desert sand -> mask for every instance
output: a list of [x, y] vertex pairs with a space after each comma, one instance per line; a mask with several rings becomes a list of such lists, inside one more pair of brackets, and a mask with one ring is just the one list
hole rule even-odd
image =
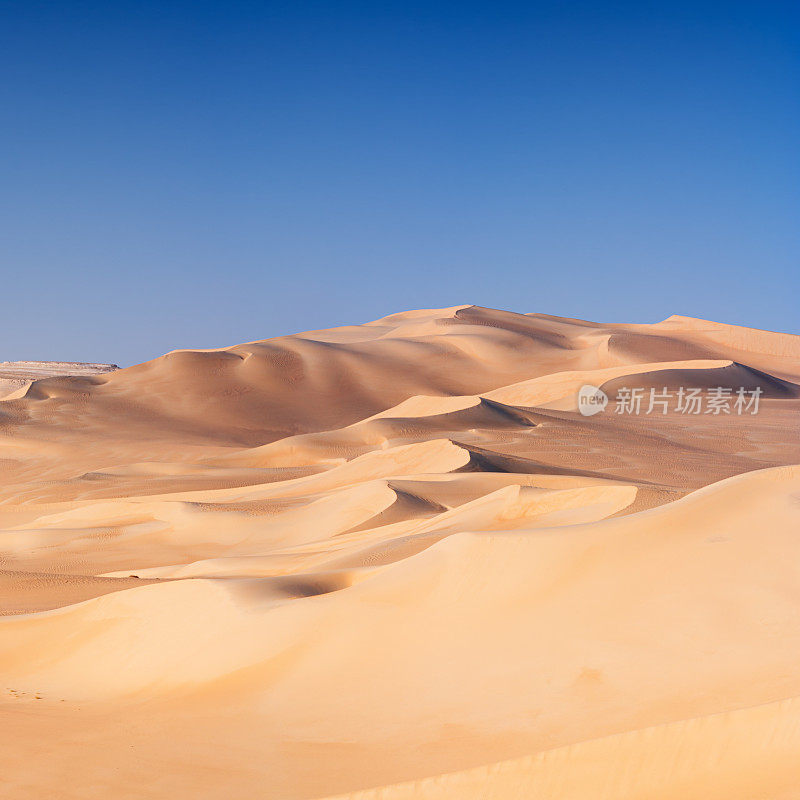
[[[800, 337], [675, 316], [655, 324], [612, 324], [462, 306], [397, 314], [374, 322], [208, 350], [181, 350], [129, 369], [26, 378], [0, 404], [0, 798], [180, 798], [594, 800], [798, 798], [800, 782]], [[760, 390], [758, 413], [615, 413], [628, 387], [674, 392], [683, 387]], [[587, 418], [578, 411], [577, 392], [587, 383], [609, 396], [607, 410]]]

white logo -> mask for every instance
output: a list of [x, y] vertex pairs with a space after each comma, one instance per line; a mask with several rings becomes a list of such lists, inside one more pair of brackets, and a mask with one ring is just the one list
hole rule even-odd
[[578, 409], [583, 416], [592, 416], [603, 411], [606, 407], [608, 403], [608, 397], [603, 390], [592, 385], [586, 384], [581, 387], [578, 394]]

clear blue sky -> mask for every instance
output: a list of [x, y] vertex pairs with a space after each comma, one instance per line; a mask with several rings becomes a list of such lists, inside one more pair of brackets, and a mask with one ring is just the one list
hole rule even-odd
[[293, 2], [44, 2], [0, 2], [0, 287], [0, 359], [106, 360], [128, 365], [179, 347], [208, 347], [372, 319], [400, 310], [467, 303], [609, 321], [654, 321], [676, 313], [800, 333], [800, 6], [795, 2], [483, 2], [325, 3]]

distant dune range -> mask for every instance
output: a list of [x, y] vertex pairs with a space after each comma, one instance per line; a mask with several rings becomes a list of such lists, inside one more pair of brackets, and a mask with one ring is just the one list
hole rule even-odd
[[[675, 316], [657, 324], [609, 324], [461, 306], [397, 314], [375, 322], [210, 350], [178, 351], [126, 370], [107, 365], [51, 364], [53, 376], [39, 377], [46, 365], [0, 365], [0, 798], [284, 798], [509, 800], [784, 799], [800, 794], [800, 337]], [[617, 403], [631, 386], [676, 395], [679, 387], [761, 391], [757, 414], [616, 413]], [[586, 418], [578, 412], [577, 393], [585, 383], [603, 388], [610, 400], [605, 412]]]
[[107, 373], [118, 369], [117, 365], [80, 362], [5, 361], [0, 363], [0, 400], [17, 398], [23, 396], [30, 385], [35, 380], [51, 377], [76, 376], [82, 376]]

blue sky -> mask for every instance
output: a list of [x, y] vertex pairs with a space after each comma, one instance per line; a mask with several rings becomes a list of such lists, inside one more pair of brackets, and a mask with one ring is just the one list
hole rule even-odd
[[800, 333], [800, 7], [795, 3], [614, 3], [610, 2], [444, 3], [45, 2], [0, 2], [0, 268], [4, 300], [0, 314], [0, 359], [78, 359], [131, 364], [179, 347], [209, 347], [376, 318], [400, 310], [468, 303], [607, 321], [653, 322], [675, 313]]

